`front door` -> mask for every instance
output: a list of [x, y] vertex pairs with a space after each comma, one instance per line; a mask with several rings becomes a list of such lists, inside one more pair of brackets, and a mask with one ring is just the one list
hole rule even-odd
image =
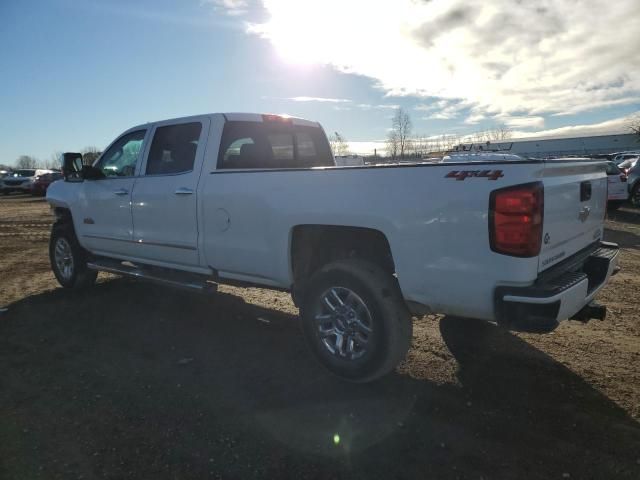
[[77, 215], [74, 211], [74, 222], [82, 245], [95, 253], [129, 255], [133, 246], [133, 229], [130, 203], [135, 179], [136, 168], [142, 156], [146, 129], [140, 129], [123, 135], [111, 144], [95, 165], [105, 174], [104, 178], [93, 180], [85, 180], [82, 185]]
[[197, 189], [209, 128], [209, 119], [205, 117], [198, 117], [177, 121], [163, 122], [155, 125], [140, 176], [136, 179], [132, 197], [133, 237], [136, 247], [136, 257], [177, 266], [199, 266], [198, 243]]

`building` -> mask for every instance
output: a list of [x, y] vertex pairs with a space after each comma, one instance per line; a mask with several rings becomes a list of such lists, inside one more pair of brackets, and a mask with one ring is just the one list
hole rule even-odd
[[511, 139], [507, 141], [492, 142], [489, 148], [497, 148], [507, 150], [511, 153], [527, 157], [541, 157], [575, 155], [589, 155], [611, 153], [632, 150], [640, 150], [640, 137], [634, 134], [610, 134], [582, 137], [560, 138], [539, 138]]

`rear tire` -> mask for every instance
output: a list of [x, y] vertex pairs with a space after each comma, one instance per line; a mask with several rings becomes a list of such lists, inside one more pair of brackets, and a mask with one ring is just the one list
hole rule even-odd
[[72, 225], [68, 222], [56, 222], [52, 229], [49, 247], [49, 254], [51, 266], [54, 274], [61, 286], [65, 288], [76, 289], [81, 289], [86, 288], [94, 284], [97, 277], [98, 272], [87, 268], [88, 252], [82, 248], [78, 242]]
[[348, 259], [333, 262], [324, 266], [311, 277], [304, 294], [301, 310], [303, 331], [308, 345], [322, 365], [335, 375], [350, 381], [363, 383], [375, 380], [391, 372], [405, 357], [412, 339], [412, 320], [401, 295], [396, 279], [377, 265], [369, 261], [357, 259]]

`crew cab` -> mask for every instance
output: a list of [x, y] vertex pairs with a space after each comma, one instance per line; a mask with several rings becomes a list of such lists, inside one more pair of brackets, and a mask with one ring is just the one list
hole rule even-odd
[[592, 300], [617, 269], [618, 247], [602, 240], [607, 201], [607, 177], [602, 160], [529, 160], [478, 153], [462, 162], [336, 166], [325, 133], [318, 123], [292, 117], [236, 113], [218, 113], [143, 124], [123, 132], [92, 165], [82, 165], [80, 154], [65, 153], [64, 181], [52, 183], [46, 195], [56, 215], [49, 247], [52, 268], [61, 286], [80, 289], [93, 284], [98, 271], [112, 272], [199, 291], [213, 290], [218, 283], [240, 283], [290, 291], [299, 310], [304, 334], [312, 353], [332, 372], [351, 381], [371, 381], [391, 371], [404, 358], [412, 339], [412, 316], [433, 312], [491, 321], [506, 329], [547, 333], [567, 318], [604, 318], [604, 309]]

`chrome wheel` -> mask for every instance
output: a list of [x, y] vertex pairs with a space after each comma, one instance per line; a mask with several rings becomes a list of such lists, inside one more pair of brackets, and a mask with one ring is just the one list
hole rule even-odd
[[54, 248], [54, 257], [57, 270], [61, 277], [65, 280], [69, 280], [72, 278], [74, 271], [74, 261], [71, 246], [66, 238], [60, 236], [56, 241]]
[[316, 305], [314, 316], [319, 337], [325, 348], [332, 354], [342, 359], [354, 360], [359, 358], [366, 354], [373, 332], [373, 324], [371, 314], [364, 301], [352, 290], [342, 287], [332, 287], [324, 292], [320, 297]]

